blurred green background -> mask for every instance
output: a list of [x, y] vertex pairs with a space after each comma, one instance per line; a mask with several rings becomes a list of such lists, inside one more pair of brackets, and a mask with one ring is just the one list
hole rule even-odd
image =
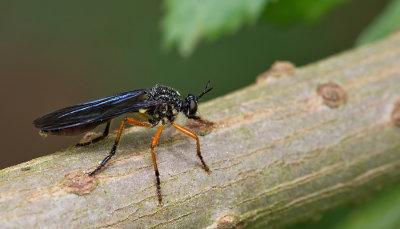
[[[282, 0], [278, 1], [256, 0], [252, 1], [238, 0], [227, 1], [205, 0], [123, 1], [24, 1], [4, 1], [0, 10], [0, 93], [2, 99], [1, 118], [3, 129], [1, 133], [2, 157], [0, 168], [17, 164], [61, 149], [78, 141], [80, 137], [62, 137], [50, 136], [44, 139], [38, 135], [38, 130], [33, 127], [32, 120], [55, 109], [130, 90], [151, 87], [158, 83], [177, 88], [183, 95], [200, 92], [207, 81], [211, 80], [214, 89], [204, 100], [220, 96], [253, 83], [257, 75], [266, 70], [275, 60], [289, 60], [299, 67], [386, 35], [398, 28], [400, 0], [323, 0], [319, 1], [305, 0]], [[340, 214], [332, 213], [333, 220], [327, 222], [324, 227], [331, 225], [350, 210], [338, 210]]]

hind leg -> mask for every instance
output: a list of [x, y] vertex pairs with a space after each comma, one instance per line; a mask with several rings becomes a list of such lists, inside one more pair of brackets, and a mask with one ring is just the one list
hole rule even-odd
[[127, 117], [122, 120], [122, 121], [113, 146], [108, 156], [105, 157], [102, 161], [97, 167], [97, 168], [90, 172], [89, 175], [91, 176], [93, 175], [102, 169], [106, 164], [115, 154], [123, 130], [125, 123], [128, 123], [132, 125], [135, 125], [147, 127], [151, 127], [153, 126], [149, 123], [146, 123], [131, 117]]
[[108, 121], [105, 129], [102, 135], [92, 139], [90, 141], [82, 143], [77, 143], [76, 146], [84, 146], [89, 145], [93, 143], [95, 143], [102, 140], [106, 137], [108, 136], [109, 132], [110, 125], [111, 121]]

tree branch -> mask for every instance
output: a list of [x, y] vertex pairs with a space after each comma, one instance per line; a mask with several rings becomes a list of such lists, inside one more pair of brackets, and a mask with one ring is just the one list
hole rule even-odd
[[383, 41], [363, 47], [311, 65], [297, 69], [286, 63], [278, 63], [269, 71], [259, 77], [257, 83], [241, 90], [201, 105], [201, 116], [214, 123], [190, 121], [181, 118], [177, 122], [200, 133], [202, 153], [212, 172], [209, 176], [204, 172], [196, 155], [196, 141], [168, 127], [163, 134], [156, 151], [161, 180], [164, 206], [157, 206], [155, 179], [149, 145], [156, 130], [136, 127], [125, 129], [117, 154], [96, 177], [88, 177], [83, 173], [92, 170], [111, 148], [115, 132], [102, 142], [86, 147], [74, 147], [18, 165], [0, 171], [0, 223], [3, 227], [22, 228], [105, 228], [109, 227], [138, 228], [219, 228], [240, 227], [251, 224], [255, 228], [275, 228], [314, 218], [326, 210], [336, 206], [356, 201], [400, 179], [400, 150], [399, 105], [396, 101], [400, 98], [400, 35], [394, 35]]

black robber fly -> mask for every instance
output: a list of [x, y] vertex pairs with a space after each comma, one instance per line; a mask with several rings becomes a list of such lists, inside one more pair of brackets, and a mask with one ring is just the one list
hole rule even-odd
[[188, 119], [200, 119], [196, 115], [198, 102], [201, 97], [213, 89], [209, 87], [210, 82], [209, 80], [204, 90], [197, 96], [189, 94], [186, 98], [182, 99], [178, 91], [170, 87], [157, 85], [150, 89], [141, 89], [127, 92], [104, 98], [60, 109], [45, 115], [33, 121], [33, 124], [45, 134], [62, 135], [74, 135], [82, 133], [92, 129], [101, 124], [106, 123], [106, 127], [102, 135], [85, 143], [78, 143], [77, 146], [87, 145], [102, 140], [108, 135], [111, 121], [111, 119], [126, 113], [136, 113], [143, 117], [147, 121], [142, 121], [132, 117], [125, 117], [121, 123], [113, 146], [110, 152], [94, 170], [88, 174], [91, 176], [100, 171], [115, 154], [125, 123], [147, 127], [154, 127], [161, 122], [161, 124], [156, 133], [151, 144], [151, 153], [155, 171], [157, 192], [159, 204], [162, 203], [161, 191], [159, 173], [154, 152], [154, 149], [157, 144], [164, 126], [169, 123], [177, 129], [187, 135], [195, 139], [197, 143], [197, 154], [205, 171], [209, 173], [209, 168], [204, 161], [200, 149], [199, 137], [191, 131], [173, 122], [181, 111]]

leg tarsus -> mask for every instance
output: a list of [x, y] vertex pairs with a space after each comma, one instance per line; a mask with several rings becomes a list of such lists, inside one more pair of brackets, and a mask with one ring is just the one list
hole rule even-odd
[[158, 200], [158, 204], [161, 205], [163, 204], [162, 200], [161, 187], [161, 182], [159, 176], [158, 169], [155, 173], [156, 179], [157, 192]]
[[97, 168], [87, 174], [90, 176], [92, 176], [103, 168], [105, 165], [112, 157], [113, 156], [115, 155], [116, 147], [117, 149], [117, 144], [114, 144], [111, 151], [110, 151], [109, 155], [107, 155], [97, 167]]

